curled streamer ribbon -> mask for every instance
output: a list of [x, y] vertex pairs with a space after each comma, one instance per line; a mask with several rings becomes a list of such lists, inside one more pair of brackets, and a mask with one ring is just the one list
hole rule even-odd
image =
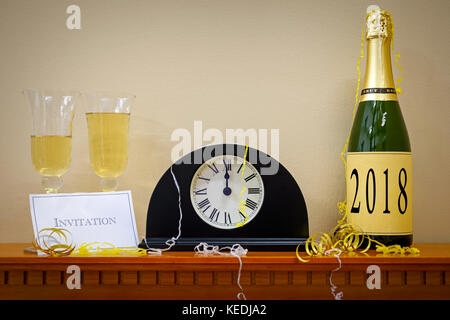
[[167, 251], [168, 251], [175, 245], [177, 240], [180, 238], [181, 234], [181, 228], [182, 224], [183, 214], [181, 206], [181, 194], [179, 185], [174, 173], [173, 172], [173, 164], [170, 168], [170, 170], [173, 180], [178, 192], [178, 199], [179, 215], [178, 230], [178, 234], [175, 236], [167, 240], [165, 243], [167, 247], [162, 249], [158, 248], [153, 248], [149, 247], [147, 243], [146, 238], [144, 238], [144, 242], [147, 248], [146, 249], [148, 254], [158, 255], [162, 255], [162, 252]]
[[146, 250], [134, 247], [129, 247], [119, 248], [110, 243], [104, 242], [83, 243], [77, 247], [71, 242], [71, 233], [67, 229], [59, 228], [44, 228], [38, 232], [38, 238], [32, 241], [33, 247], [38, 250], [51, 256], [59, 257], [64, 256], [89, 256], [98, 255], [109, 256], [132, 255], [146, 255]]
[[242, 226], [247, 222], [248, 218], [248, 216], [245, 211], [246, 211], [246, 202], [243, 198], [243, 193], [245, 192], [246, 188], [243, 181], [244, 179], [244, 173], [246, 164], [246, 160], [248, 151], [248, 145], [246, 145], [245, 148], [243, 167], [241, 173], [241, 180], [240, 180], [242, 188], [239, 198], [239, 212], [243, 214], [245, 217], [244, 221], [240, 222], [235, 225], [240, 226]]
[[[404, 71], [402, 67], [398, 64], [398, 60], [400, 59], [401, 55], [399, 54], [395, 54], [393, 55], [397, 58], [394, 60], [394, 64], [399, 70], [400, 68], [401, 73], [400, 77], [397, 78], [396, 85], [396, 91], [400, 96], [402, 92], [402, 90], [400, 87], [400, 84], [403, 80], [403, 75]], [[394, 52], [394, 23], [392, 17], [390, 13], [386, 11], [389, 16], [391, 17], [392, 31], [392, 41], [391, 39], [392, 52]]]
[[329, 281], [331, 288], [332, 295], [334, 296], [335, 300], [342, 300], [343, 295], [342, 291], [336, 293], [337, 287], [334, 283], [333, 284], [332, 277], [333, 273], [341, 269], [342, 263], [341, 264], [340, 254], [343, 252], [339, 249], [335, 248], [325, 251], [325, 255], [328, 255], [334, 252], [336, 253], [334, 255], [337, 259], [339, 264], [338, 267], [331, 271], [329, 278]]
[[[240, 265], [239, 267], [237, 279], [237, 284], [241, 291], [237, 295], [237, 297], [240, 301], [241, 299], [246, 300], [246, 297], [244, 293], [243, 288], [240, 283], [240, 280], [242, 268], [242, 261], [241, 256], [246, 256], [248, 249], [244, 249], [240, 244], [235, 244], [231, 247], [227, 246], [221, 248], [215, 245], [210, 245], [204, 242], [200, 242], [194, 249], [195, 254], [208, 255], [212, 255], [233, 256], [238, 259]], [[222, 252], [225, 250], [229, 250], [229, 252]]]
[[36, 239], [33, 239], [32, 244], [35, 249], [52, 256], [58, 257], [63, 256], [67, 256], [71, 254], [74, 250], [75, 246], [70, 239], [71, 234], [67, 229], [59, 228], [44, 228], [39, 231]]

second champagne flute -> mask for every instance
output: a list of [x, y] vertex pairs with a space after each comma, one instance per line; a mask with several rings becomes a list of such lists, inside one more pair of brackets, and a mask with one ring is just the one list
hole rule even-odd
[[98, 92], [84, 94], [87, 110], [86, 115], [88, 128], [90, 159], [91, 166], [99, 177], [102, 191], [115, 191], [118, 186], [117, 178], [123, 173], [126, 168], [128, 160], [128, 146], [129, 124], [131, 106], [134, 102], [135, 96], [130, 94], [121, 94]]

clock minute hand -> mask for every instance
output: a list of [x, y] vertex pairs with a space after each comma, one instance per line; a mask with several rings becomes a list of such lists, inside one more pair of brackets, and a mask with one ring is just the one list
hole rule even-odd
[[224, 159], [223, 161], [225, 166], [225, 170], [226, 172], [224, 176], [226, 184], [226, 186], [223, 190], [223, 193], [228, 196], [229, 195], [231, 194], [231, 188], [229, 188], [228, 184], [230, 176], [228, 172], [228, 166]]

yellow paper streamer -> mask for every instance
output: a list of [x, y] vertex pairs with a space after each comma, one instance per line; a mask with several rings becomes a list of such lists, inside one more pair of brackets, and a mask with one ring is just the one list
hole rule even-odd
[[402, 92], [402, 89], [400, 87], [400, 82], [403, 81], [403, 72], [404, 72], [402, 67], [397, 63], [400, 58], [400, 54], [395, 54], [396, 58], [394, 62], [395, 66], [401, 70], [401, 76], [397, 79], [396, 84], [396, 91], [400, 96]]
[[[34, 239], [32, 242], [34, 248], [49, 255], [58, 257], [65, 256], [99, 256], [97, 255], [106, 256], [137, 255], [146, 255], [146, 250], [144, 249], [133, 247], [118, 248], [111, 243], [101, 242], [84, 243], [77, 247], [71, 242], [71, 233], [67, 229], [59, 228], [44, 228], [38, 232], [38, 239]], [[56, 244], [48, 243], [53, 240]]]
[[[57, 228], [44, 228], [38, 232], [37, 238], [32, 240], [32, 244], [35, 249], [47, 254], [51, 256], [57, 257], [70, 255], [74, 251], [75, 247], [69, 239], [70, 233], [67, 229]], [[55, 244], [51, 244], [50, 241], [55, 242]]]
[[399, 245], [392, 245], [387, 247], [382, 245], [381, 246], [377, 246], [376, 251], [380, 252], [384, 255], [406, 255], [408, 254], [415, 255], [420, 253], [420, 250], [414, 247], [402, 247]]
[[126, 247], [118, 248], [111, 243], [103, 242], [93, 242], [91, 243], [83, 243], [70, 255], [75, 256], [93, 256], [91, 255], [100, 256], [111, 256], [132, 255], [146, 255], [147, 253], [145, 249], [133, 247]]
[[[375, 243], [376, 251], [384, 255], [393, 255], [420, 254], [419, 249], [412, 247], [402, 247], [399, 245], [386, 246], [378, 241], [372, 239], [361, 230], [354, 225], [347, 223], [347, 207], [346, 200], [337, 203], [338, 210], [341, 217], [338, 221], [336, 226], [331, 232], [327, 233], [320, 232], [312, 235], [305, 241], [305, 249], [307, 256], [323, 256], [332, 250], [336, 249], [349, 254], [365, 254], [371, 247]], [[360, 53], [357, 63], [358, 79], [354, 105], [352, 123], [354, 120], [358, 104], [359, 93], [360, 89], [361, 71], [360, 66], [361, 60], [364, 56], [364, 43], [365, 25], [364, 23], [361, 34], [361, 40]], [[397, 79], [396, 91], [401, 95], [401, 89], [398, 84], [403, 80], [403, 69], [397, 63], [401, 55], [397, 53], [394, 63], [401, 71], [401, 77]], [[345, 172], [347, 172], [347, 164], [345, 156], [349, 141], [351, 132], [347, 136], [345, 144], [341, 152], [341, 158], [344, 164]], [[300, 243], [296, 249], [296, 256], [300, 261], [305, 262], [310, 261], [306, 257], [302, 257], [299, 252]], [[393, 20], [391, 17], [392, 25], [392, 52], [394, 48], [394, 27]], [[346, 175], [346, 184], [348, 183]], [[367, 12], [366, 19], [369, 14]]]
[[243, 182], [244, 178], [244, 174], [246, 163], [246, 159], [248, 151], [248, 145], [246, 145], [244, 157], [243, 167], [241, 173], [241, 183], [242, 189], [239, 198], [240, 199], [239, 204], [239, 212], [241, 212], [245, 217], [244, 221], [236, 224], [238, 227], [242, 226], [247, 222], [248, 218], [248, 216], [245, 211], [246, 209], [246, 201], [242, 198], [244, 191], [245, 193], [246, 188]]
[[[402, 92], [402, 90], [400, 87], [400, 82], [404, 81], [403, 80], [403, 75], [404, 71], [402, 67], [398, 64], [398, 60], [401, 58], [400, 54], [395, 54], [393, 55], [397, 58], [394, 61], [394, 65], [398, 68], [400, 69], [401, 73], [400, 77], [397, 78], [396, 85], [396, 91], [400, 96]], [[390, 13], [386, 11], [386, 13], [390, 16], [391, 20], [392, 28], [392, 41], [391, 39], [392, 52], [394, 52], [394, 22]]]

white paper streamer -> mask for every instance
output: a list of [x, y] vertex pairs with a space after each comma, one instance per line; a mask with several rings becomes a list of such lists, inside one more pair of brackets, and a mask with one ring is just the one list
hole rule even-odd
[[172, 175], [173, 179], [174, 182], [178, 192], [178, 203], [179, 211], [180, 217], [179, 215], [178, 233], [176, 237], [173, 237], [167, 240], [165, 243], [167, 247], [162, 249], [158, 248], [153, 248], [149, 247], [146, 241], [146, 237], [144, 237], [144, 241], [147, 247], [147, 253], [151, 255], [161, 255], [163, 251], [168, 251], [174, 246], [181, 235], [181, 224], [183, 216], [183, 214], [181, 206], [181, 194], [178, 182], [173, 172], [173, 164], [170, 168], [170, 171]]
[[[237, 297], [240, 301], [241, 299], [246, 300], [246, 297], [243, 291], [243, 289], [240, 283], [240, 279], [242, 268], [242, 261], [241, 256], [246, 256], [248, 249], [244, 249], [240, 244], [235, 244], [231, 247], [227, 246], [220, 248], [214, 245], [210, 245], [204, 242], [200, 242], [194, 249], [196, 254], [207, 255], [216, 255], [229, 256], [233, 256], [237, 258], [240, 264], [237, 279], [237, 284], [241, 291], [237, 295]], [[222, 252], [227, 249], [230, 252]]]
[[342, 300], [343, 294], [342, 290], [341, 292], [336, 293], [336, 289], [338, 288], [332, 281], [332, 274], [337, 271], [341, 269], [342, 265], [340, 257], [340, 254], [343, 252], [339, 249], [337, 248], [333, 248], [328, 250], [325, 252], [325, 255], [329, 255], [333, 252], [335, 252], [334, 257], [336, 257], [339, 263], [338, 267], [331, 271], [329, 278], [329, 280], [331, 288], [331, 292], [334, 297], [335, 300]]
[[[237, 297], [240, 301], [241, 299], [246, 300], [246, 297], [243, 291], [243, 289], [240, 283], [240, 279], [242, 267], [242, 261], [241, 256], [245, 256], [249, 250], [243, 248], [240, 244], [235, 244], [230, 247], [228, 246], [220, 248], [217, 246], [209, 245], [204, 242], [200, 242], [194, 249], [195, 254], [209, 255], [213, 255], [215, 254], [225, 256], [233, 256], [237, 258], [240, 264], [238, 274], [237, 280], [237, 284], [241, 291], [237, 295]], [[177, 180], [173, 172], [173, 164], [170, 168], [171, 173], [178, 192], [179, 221], [178, 228], [178, 235], [169, 239], [164, 243], [168, 246], [163, 249], [157, 248], [153, 248], [149, 247], [146, 241], [146, 239], [144, 236], [144, 241], [147, 247], [147, 253], [151, 255], [161, 255], [163, 251], [168, 251], [174, 246], [181, 235], [181, 226], [183, 215], [181, 204], [181, 194], [179, 185]], [[229, 250], [229, 252], [222, 252], [225, 250]]]

